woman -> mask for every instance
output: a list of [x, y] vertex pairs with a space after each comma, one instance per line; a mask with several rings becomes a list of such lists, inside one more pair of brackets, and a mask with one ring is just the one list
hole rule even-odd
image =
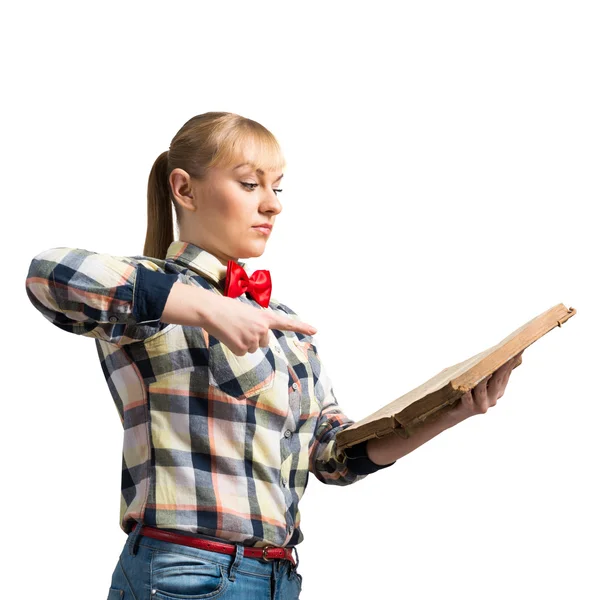
[[[259, 123], [232, 113], [209, 112], [190, 119], [173, 138], [169, 151], [159, 155], [151, 171], [148, 188], [148, 227], [143, 256], [121, 257], [61, 246], [42, 252], [32, 260], [26, 284], [30, 301], [53, 324], [69, 332], [95, 338], [101, 365], [124, 428], [120, 527], [129, 535], [112, 576], [108, 599], [173, 598], [299, 598], [301, 584], [296, 547], [303, 539], [298, 505], [306, 486], [309, 471], [325, 484], [348, 485], [394, 463], [399, 458], [447, 428], [494, 405], [504, 392], [515, 358], [463, 397], [451, 412], [406, 440], [392, 435], [337, 452], [335, 435], [353, 423], [341, 410], [312, 338], [316, 330], [301, 320], [296, 312], [271, 296], [269, 271], [258, 270], [249, 277], [238, 257], [261, 256], [282, 206], [277, 196], [285, 162], [275, 137]], [[176, 213], [180, 240], [173, 240], [172, 204]]]

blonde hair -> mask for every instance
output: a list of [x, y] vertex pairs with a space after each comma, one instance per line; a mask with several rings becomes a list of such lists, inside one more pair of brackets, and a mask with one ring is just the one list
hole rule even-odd
[[[207, 112], [191, 118], [181, 127], [172, 140], [168, 151], [161, 153], [155, 161], [149, 175], [147, 195], [147, 230], [143, 255], [163, 259], [170, 244], [174, 241], [172, 211], [172, 206], [175, 206], [177, 224], [180, 224], [179, 204], [174, 200], [169, 180], [170, 173], [176, 168], [184, 169], [192, 178], [202, 180], [212, 166], [230, 167], [237, 161], [251, 163], [255, 169], [270, 170], [283, 170], [286, 164], [279, 143], [273, 134], [258, 122], [233, 113], [223, 112]], [[252, 155], [248, 155], [249, 148]]]

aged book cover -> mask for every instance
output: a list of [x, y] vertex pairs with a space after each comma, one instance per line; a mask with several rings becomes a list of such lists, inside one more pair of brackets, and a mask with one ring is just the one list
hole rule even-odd
[[457, 401], [467, 392], [509, 360], [554, 328], [563, 324], [577, 312], [574, 308], [566, 308], [564, 304], [558, 304], [523, 325], [497, 344], [462, 362], [445, 369], [421, 385], [347, 428], [336, 436], [338, 452], [371, 438], [384, 436], [394, 430], [401, 437], [407, 438], [422, 425], [425, 420], [434, 419]]

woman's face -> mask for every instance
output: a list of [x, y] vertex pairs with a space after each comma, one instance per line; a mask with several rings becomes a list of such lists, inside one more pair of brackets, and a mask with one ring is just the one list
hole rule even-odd
[[192, 178], [182, 169], [174, 169], [171, 175], [171, 184], [175, 198], [179, 205], [181, 214], [180, 239], [195, 244], [215, 255], [223, 261], [259, 256], [263, 253], [270, 233], [263, 232], [255, 226], [266, 223], [274, 227], [276, 215], [283, 209], [276, 192], [284, 174], [270, 171], [257, 172], [254, 167], [240, 160], [231, 167], [214, 167], [210, 169], [206, 178], [202, 181]]

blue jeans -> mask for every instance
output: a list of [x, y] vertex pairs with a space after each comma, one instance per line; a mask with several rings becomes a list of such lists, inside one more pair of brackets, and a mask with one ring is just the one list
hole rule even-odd
[[302, 584], [302, 577], [288, 560], [283, 559], [265, 560], [243, 556], [243, 545], [236, 543], [236, 554], [231, 555], [205, 550], [138, 535], [135, 528], [128, 536], [113, 573], [107, 600], [196, 600], [207, 599], [232, 600], [243, 599], [298, 600]]

